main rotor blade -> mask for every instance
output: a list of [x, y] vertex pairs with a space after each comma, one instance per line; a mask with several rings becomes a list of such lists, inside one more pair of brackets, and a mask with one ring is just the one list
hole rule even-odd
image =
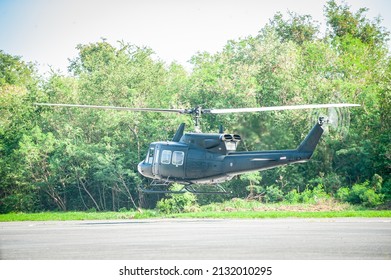
[[315, 104], [297, 105], [275, 106], [270, 107], [248, 108], [244, 108], [222, 109], [203, 109], [203, 113], [217, 114], [234, 113], [248, 113], [252, 112], [275, 111], [288, 110], [305, 109], [328, 108], [351, 107], [356, 107], [361, 106], [358, 104], [339, 103], [335, 104]]
[[180, 114], [187, 113], [187, 110], [181, 109], [171, 109], [151, 108], [135, 108], [125, 107], [109, 106], [89, 105], [68, 104], [44, 103], [34, 103], [34, 105], [41, 106], [47, 106], [64, 107], [85, 108], [103, 109], [112, 110], [134, 111], [140, 111], [155, 112], [182, 113]]
[[270, 107], [248, 108], [217, 109], [204, 109], [200, 112], [198, 109], [198, 107], [193, 109], [173, 109], [151, 108], [138, 108], [124, 107], [110, 106], [90, 105], [68, 104], [46, 103], [34, 103], [34, 105], [41, 106], [69, 107], [80, 108], [87, 108], [102, 109], [115, 110], [130, 111], [151, 112], [173, 113], [186, 114], [192, 114], [199, 115], [200, 113], [211, 114], [241, 113], [261, 112], [266, 111], [275, 111], [288, 110], [305, 109], [328, 108], [353, 107], [361, 106], [358, 104], [338, 103], [336, 104], [315, 104], [297, 105], [275, 106]]

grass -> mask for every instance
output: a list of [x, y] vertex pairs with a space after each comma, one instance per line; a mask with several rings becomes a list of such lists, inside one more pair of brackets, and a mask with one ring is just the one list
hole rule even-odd
[[16, 213], [0, 214], [0, 222], [9, 221], [56, 221], [79, 220], [96, 220], [119, 219], [125, 219], [130, 217], [130, 215], [126, 213], [120, 212], [92, 212], [94, 213], [88, 212], [42, 212], [40, 213]]
[[354, 210], [332, 211], [311, 211], [307, 212], [303, 211], [233, 211], [229, 212], [225, 211], [207, 211], [187, 213], [171, 214], [164, 215], [152, 210], [143, 210], [142, 213], [129, 211], [130, 212], [53, 212], [31, 213], [16, 213], [0, 214], [0, 222], [25, 221], [57, 221], [80, 220], [105, 220], [128, 219], [166, 218], [210, 218], [214, 219], [221, 218], [225, 219], [238, 218], [250, 219], [271, 218], [332, 218], [355, 217], [363, 217], [367, 218], [376, 217], [384, 217], [391, 218], [391, 210], [385, 210], [378, 211], [374, 210]]
[[107, 220], [130, 219], [144, 219], [148, 218], [159, 217], [158, 212], [151, 210], [143, 210], [142, 213], [137, 211], [117, 212], [75, 212], [77, 211], [69, 212], [51, 212], [29, 213], [14, 213], [0, 214], [0, 222], [25, 221], [60, 221], [83, 220]]
[[251, 219], [274, 218], [333, 218], [356, 217], [370, 218], [373, 217], [382, 217], [391, 218], [391, 210], [372, 210], [364, 208], [361, 206], [353, 206], [349, 204], [339, 202], [333, 199], [319, 199], [315, 202], [311, 203], [288, 203], [284, 202], [278, 203], [264, 203], [257, 201], [250, 201], [242, 199], [232, 199], [232, 200], [200, 206], [196, 205], [186, 209], [185, 213], [169, 214], [160, 213], [156, 210], [148, 210], [117, 212], [53, 212], [31, 213], [16, 213], [0, 214], [0, 222], [23, 221], [57, 221], [80, 220], [115, 220], [161, 218], [198, 218], [221, 219]]
[[361, 217], [365, 218], [376, 217], [391, 217], [391, 211], [387, 210], [382, 211], [366, 210], [357, 211], [351, 210], [346, 211], [331, 211], [309, 212], [283, 211], [273, 211], [253, 212], [249, 211], [227, 212], [207, 212], [185, 213], [167, 215], [167, 217], [176, 218], [242, 218], [249, 219], [272, 218], [333, 218], [356, 217]]

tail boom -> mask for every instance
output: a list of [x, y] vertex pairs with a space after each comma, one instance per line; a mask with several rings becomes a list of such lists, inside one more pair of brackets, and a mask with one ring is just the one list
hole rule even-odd
[[312, 156], [319, 141], [324, 131], [322, 127], [323, 121], [320, 119], [315, 125], [297, 149], [293, 150], [262, 151], [256, 152], [235, 152], [228, 155], [224, 158], [225, 166], [224, 170], [231, 170], [227, 173], [232, 176], [235, 175], [239, 175], [251, 171], [258, 171], [273, 168], [279, 166], [295, 163], [307, 162]]

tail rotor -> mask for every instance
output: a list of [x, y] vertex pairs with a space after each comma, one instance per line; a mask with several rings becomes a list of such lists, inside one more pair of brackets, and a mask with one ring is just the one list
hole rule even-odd
[[310, 123], [311, 125], [317, 121], [321, 116], [324, 120], [324, 124], [325, 134], [329, 135], [330, 137], [340, 139], [344, 139], [348, 134], [350, 123], [350, 114], [349, 109], [341, 107], [339, 108], [333, 107], [323, 109], [319, 109], [310, 113], [310, 119], [311, 119]]

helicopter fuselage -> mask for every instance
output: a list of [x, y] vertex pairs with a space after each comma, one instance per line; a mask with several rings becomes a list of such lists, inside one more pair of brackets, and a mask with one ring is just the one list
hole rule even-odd
[[232, 179], [233, 177], [247, 172], [263, 170], [279, 166], [288, 164], [308, 161], [311, 157], [320, 138], [323, 132], [322, 123], [318, 122], [313, 128], [305, 139], [297, 149], [291, 150], [261, 151], [236, 151], [236, 147], [241, 139], [239, 135], [233, 134], [187, 133], [181, 136], [179, 141], [173, 141], [157, 142], [151, 143], [145, 160], [139, 163], [138, 170], [143, 176], [159, 181], [167, 182], [176, 182], [186, 184], [217, 184]]

